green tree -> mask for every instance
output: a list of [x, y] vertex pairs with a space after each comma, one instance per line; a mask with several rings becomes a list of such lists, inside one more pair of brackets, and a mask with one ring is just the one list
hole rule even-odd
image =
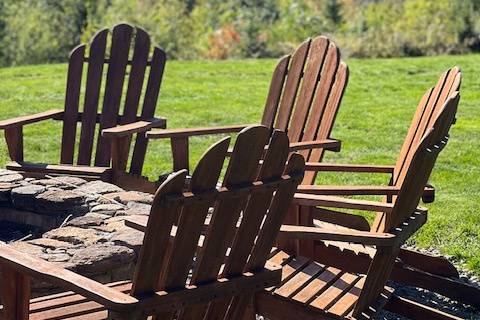
[[338, 25], [342, 22], [341, 9], [341, 5], [339, 1], [337, 0], [326, 0], [325, 9], [325, 17], [334, 25]]
[[64, 61], [72, 47], [77, 44], [85, 21], [85, 8], [82, 1], [74, 0], [55, 1], [51, 0], [9, 0], [3, 1], [1, 10], [3, 35], [1, 39], [0, 48], [2, 59], [0, 63], [4, 65], [27, 64], [32, 64], [59, 61]]

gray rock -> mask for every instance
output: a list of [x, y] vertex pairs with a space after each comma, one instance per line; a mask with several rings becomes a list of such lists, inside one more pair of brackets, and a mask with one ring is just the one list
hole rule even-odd
[[112, 216], [116, 214], [116, 212], [124, 209], [124, 206], [117, 204], [100, 204], [96, 206], [95, 206], [90, 209], [91, 212], [107, 215]]
[[133, 191], [124, 191], [122, 192], [118, 192], [106, 194], [105, 195], [106, 198], [115, 200], [123, 204], [126, 204], [130, 202], [136, 202], [140, 203], [151, 204], [153, 201], [154, 196], [151, 194], [141, 192]]
[[149, 214], [151, 209], [151, 205], [140, 203], [134, 202], [131, 202], [127, 203], [126, 215], [138, 214], [147, 215]]
[[54, 179], [45, 179], [35, 180], [33, 183], [49, 187], [56, 187], [67, 190], [72, 189], [74, 189], [86, 183], [86, 180], [82, 179], [82, 178], [66, 176], [62, 176]]
[[105, 238], [106, 234], [97, 231], [93, 229], [86, 229], [70, 226], [54, 229], [47, 232], [43, 235], [44, 238], [48, 238], [70, 243], [75, 244], [82, 244], [89, 245], [94, 244], [100, 242], [104, 242], [107, 240]]
[[71, 258], [71, 256], [66, 253], [48, 253], [50, 254], [45, 254], [39, 257], [47, 261], [52, 262], [66, 262], [70, 260]]
[[15, 182], [23, 179], [23, 177], [21, 174], [15, 173], [10, 174], [0, 175], [0, 182]]
[[29, 184], [24, 186], [23, 186], [12, 189], [11, 194], [12, 205], [16, 208], [31, 211], [35, 211], [35, 196], [45, 191], [45, 187], [38, 185]]
[[100, 219], [105, 220], [110, 219], [108, 218], [112, 218], [108, 215], [103, 214], [96, 212], [87, 212], [89, 213], [85, 214], [85, 217], [91, 217]]
[[120, 231], [115, 233], [109, 240], [117, 245], [122, 245], [132, 249], [137, 253], [139, 252], [141, 247], [143, 243], [143, 239], [144, 233], [139, 231], [132, 228], [125, 228]]
[[37, 239], [29, 240], [28, 243], [32, 244], [48, 249], [54, 249], [52, 250], [59, 249], [64, 249], [72, 247], [71, 243], [54, 239], [46, 238], [39, 238]]
[[99, 215], [95, 216], [89, 215], [85, 215], [73, 219], [69, 221], [66, 225], [66, 226], [70, 226], [82, 228], [88, 228], [94, 226], [99, 226], [103, 224], [105, 219], [104, 219]]
[[135, 254], [133, 250], [124, 246], [116, 245], [109, 243], [104, 244], [95, 244], [82, 249], [77, 250], [70, 260], [74, 270], [82, 274], [88, 273], [89, 274], [97, 274], [120, 267], [129, 263], [133, 262], [135, 258]]
[[0, 176], [7, 175], [16, 174], [19, 173], [15, 171], [2, 168], [0, 170]]
[[103, 181], [91, 181], [84, 184], [77, 189], [88, 194], [103, 194], [123, 191], [123, 189], [113, 184], [108, 183]]
[[39, 213], [50, 214], [79, 214], [88, 212], [88, 207], [85, 205], [84, 196], [76, 192], [68, 190], [63, 190], [48, 190], [40, 194], [35, 197], [35, 211]]

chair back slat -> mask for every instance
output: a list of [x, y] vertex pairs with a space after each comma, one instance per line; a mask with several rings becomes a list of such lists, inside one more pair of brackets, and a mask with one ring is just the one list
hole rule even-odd
[[126, 24], [121, 24], [114, 27], [112, 33], [112, 39], [110, 53], [110, 59], [106, 79], [105, 93], [100, 122], [99, 131], [96, 148], [95, 161], [95, 166], [110, 166], [110, 156], [111, 150], [109, 140], [103, 137], [100, 132], [104, 129], [113, 127], [118, 124], [120, 107], [127, 65], [133, 32], [133, 27]]
[[[224, 264], [223, 273], [223, 277], [231, 277], [241, 274], [244, 270], [249, 256], [261, 226], [262, 221], [268, 210], [273, 193], [273, 189], [262, 193], [255, 193], [251, 195], [245, 208], [242, 215], [242, 222], [234, 238], [229, 255]], [[259, 173], [258, 180], [263, 181], [268, 181], [279, 178], [283, 174], [288, 155], [288, 138], [283, 132], [275, 131], [272, 136], [270, 145]], [[230, 299], [220, 299], [210, 305], [206, 319], [213, 319], [225, 314], [230, 303]]]
[[143, 243], [134, 273], [131, 294], [135, 296], [155, 291], [158, 286], [164, 261], [168, 251], [170, 239], [170, 232], [182, 209], [181, 203], [170, 203], [166, 204], [160, 200], [167, 195], [177, 195], [181, 193], [184, 187], [187, 171], [183, 170], [171, 175], [160, 187], [157, 191], [152, 206], [146, 231], [144, 235]]
[[[127, 124], [139, 120], [148, 120], [154, 116], [166, 59], [166, 53], [161, 49], [155, 46], [151, 54], [151, 41], [149, 35], [143, 29], [125, 24], [120, 24], [110, 29], [101, 30], [95, 34], [89, 46], [88, 57], [85, 53], [87, 47], [83, 44], [74, 49], [70, 55], [65, 104], [65, 109], [61, 156], [61, 163], [68, 164], [74, 164], [74, 159], [76, 136], [76, 123], [80, 121], [81, 125], [77, 162], [80, 165], [91, 165], [93, 157], [95, 166], [109, 166], [111, 161], [109, 140], [101, 136], [101, 130], [121, 124]], [[146, 137], [142, 134], [138, 134], [135, 138], [134, 150], [130, 164], [130, 173], [141, 174], [146, 152]], [[79, 103], [81, 99], [82, 85], [86, 86], [83, 110], [79, 110]], [[86, 80], [82, 80], [82, 67], [87, 64]], [[100, 101], [102, 107], [98, 110]]]
[[448, 140], [448, 131], [455, 120], [455, 116], [457, 109], [460, 96], [458, 91], [452, 94], [445, 103], [439, 114], [436, 115], [433, 123], [417, 145], [414, 147], [409, 165], [404, 175], [397, 181], [400, 188], [399, 194], [394, 199], [394, 207], [391, 213], [387, 214], [378, 213], [372, 229], [382, 232], [389, 232], [394, 228], [399, 227], [414, 211], [418, 204], [423, 193], [424, 188], [432, 171], [439, 152], [443, 149]]
[[123, 124], [135, 121], [138, 112], [138, 108], [142, 91], [142, 87], [144, 82], [144, 78], [149, 56], [150, 48], [150, 43], [151, 43], [149, 35], [142, 29], [137, 27], [136, 30], [134, 42], [133, 53], [127, 91], [126, 90], [125, 105], [121, 124]]
[[[215, 187], [227, 154], [229, 138], [222, 140], [210, 148], [203, 156], [193, 174], [187, 191], [177, 187], [175, 193], [170, 186], [176, 178], [171, 178], [160, 187], [155, 197], [134, 279], [134, 289], [141, 288], [132, 293], [136, 294], [152, 292], [156, 290], [173, 290], [183, 288], [186, 284], [197, 285], [216, 280], [221, 277], [230, 277], [262, 267], [267, 259], [284, 215], [303, 174], [304, 166], [304, 159], [298, 153], [291, 156], [286, 169], [289, 142], [285, 132], [274, 131], [267, 150], [264, 154], [264, 146], [269, 143], [270, 129], [264, 126], [245, 128], [238, 136], [232, 155], [229, 160], [222, 187]], [[179, 319], [192, 318], [202, 318], [209, 309], [208, 313], [222, 319], [232, 301], [228, 300], [217, 300], [211, 304], [201, 304], [187, 307], [178, 313], [162, 313], [161, 317], [167, 319], [175, 317]], [[249, 261], [254, 256], [256, 260], [255, 268], [249, 268]], [[146, 285], [143, 274], [148, 274], [148, 281], [153, 280], [153, 285]], [[155, 256], [158, 245], [162, 245], [160, 257]], [[169, 242], [164, 236], [158, 235], [159, 232], [168, 233]], [[160, 242], [147, 245], [147, 241], [155, 241], [158, 238]], [[205, 221], [210, 221], [205, 231], [203, 227]], [[154, 263], [142, 259], [155, 259]], [[263, 159], [262, 164], [259, 169], [259, 162]], [[212, 218], [206, 219], [209, 213]]]
[[274, 124], [274, 128], [284, 131], [287, 131], [290, 119], [296, 99], [298, 90], [303, 74], [304, 67], [312, 39], [308, 39], [299, 46], [292, 56], [281, 100], [276, 120]]
[[90, 165], [95, 132], [95, 128], [97, 119], [97, 114], [101, 88], [103, 68], [104, 68], [105, 53], [108, 31], [107, 29], [103, 29], [94, 36], [90, 45], [85, 95], [82, 120], [77, 165]]
[[[341, 62], [336, 72], [336, 76], [328, 97], [321, 119], [317, 122], [318, 124], [314, 138], [310, 138], [310, 135], [304, 136], [303, 141], [316, 140], [321, 140], [329, 138], [335, 121], [348, 80], [348, 68], [345, 63]], [[318, 148], [302, 154], [309, 162], [320, 162], [323, 158], [324, 152], [324, 148]], [[313, 184], [316, 177], [316, 172], [310, 171], [305, 174], [302, 184]], [[310, 117], [317, 113], [316, 108], [314, 108], [310, 115]], [[312, 122], [312, 129], [314, 125]]]
[[[142, 120], [146, 120], [154, 116], [164, 71], [166, 60], [166, 54], [162, 49], [155, 47], [152, 55], [150, 72], [145, 92], [143, 108], [140, 116]], [[141, 174], [147, 149], [147, 138], [143, 135], [139, 134], [136, 138], [130, 168], [130, 173], [135, 174]]]
[[288, 70], [288, 67], [291, 56], [288, 55], [281, 58], [278, 63], [273, 73], [268, 94], [267, 97], [261, 124], [269, 128], [273, 128], [279, 105], [282, 93], [283, 88]]
[[324, 65], [324, 61], [329, 45], [329, 40], [325, 37], [320, 37], [314, 38], [311, 42], [301, 85], [293, 113], [290, 120], [288, 134], [290, 141], [298, 141], [302, 138], [303, 131], [312, 102], [315, 95], [320, 74]]
[[80, 45], [73, 49], [69, 57], [69, 63], [67, 77], [67, 82], [65, 102], [64, 123], [62, 135], [61, 153], [60, 164], [73, 164], [77, 124], [82, 77], [85, 51], [86, 45]]
[[429, 89], [424, 95], [417, 108], [417, 110], [404, 142], [402, 146], [401, 151], [394, 170], [393, 183], [396, 186], [408, 170], [409, 163], [411, 159], [416, 145], [422, 138], [426, 132], [430, 129], [438, 114], [451, 94], [459, 90], [461, 75], [460, 71], [457, 66], [444, 72], [433, 89]]

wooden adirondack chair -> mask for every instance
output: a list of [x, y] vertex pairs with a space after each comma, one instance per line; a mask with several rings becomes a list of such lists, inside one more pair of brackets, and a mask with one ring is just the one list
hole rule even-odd
[[[370, 319], [390, 298], [393, 289], [385, 286], [393, 266], [401, 244], [423, 225], [427, 218], [427, 210], [416, 207], [438, 154], [447, 142], [447, 133], [454, 118], [459, 97], [457, 92], [447, 102], [445, 107], [436, 120], [434, 125], [413, 148], [410, 164], [394, 203], [378, 203], [366, 201], [351, 202], [331, 197], [296, 193], [295, 198], [301, 204], [307, 206], [327, 206], [338, 205], [340, 200], [346, 208], [381, 211], [375, 227], [370, 231], [332, 229], [304, 226], [282, 225], [278, 237], [308, 240], [318, 240], [353, 243], [371, 246], [373, 254], [369, 267], [363, 274], [355, 274], [329, 265], [328, 261], [316, 262], [309, 258], [278, 249], [274, 250], [269, 261], [282, 265], [282, 277], [280, 285], [274, 286], [256, 294], [252, 313], [261, 314], [272, 320], [277, 319]], [[128, 220], [127, 224], [140, 230], [146, 230], [146, 217], [139, 217]], [[217, 303], [211, 303], [208, 315], [217, 309]], [[245, 300], [243, 305], [238, 301], [234, 310], [239, 310], [238, 305], [245, 306]]]
[[[433, 124], [412, 147], [405, 174], [400, 178], [399, 190], [392, 203], [344, 199], [337, 197], [296, 193], [295, 198], [300, 204], [307, 206], [338, 207], [379, 212], [371, 230], [367, 232], [350, 229], [335, 229], [345, 235], [336, 239], [330, 235], [320, 234], [324, 228], [298, 226], [296, 232], [293, 232], [294, 227], [282, 226], [280, 235], [302, 239], [330, 241], [334, 243], [341, 241], [354, 243], [358, 246], [368, 246], [372, 253], [369, 266], [361, 272], [367, 276], [353, 275], [331, 266], [329, 258], [313, 261], [307, 258], [297, 257], [293, 254], [283, 254], [281, 262], [284, 271], [281, 284], [274, 289], [257, 294], [256, 301], [257, 311], [270, 319], [338, 319], [345, 316], [357, 319], [367, 318], [364, 310], [366, 305], [371, 305], [382, 291], [392, 269], [399, 246], [426, 222], [427, 211], [417, 207], [437, 157], [448, 141], [448, 131], [454, 120], [459, 98], [458, 92], [454, 92], [447, 100], [442, 111], [438, 114]], [[439, 312], [435, 313], [429, 308], [419, 308], [415, 312], [423, 311], [423, 316], [418, 319], [457, 319], [447, 314]], [[398, 307], [399, 302], [406, 302], [401, 298], [395, 296], [392, 300], [396, 303], [387, 302], [387, 308], [401, 314], [406, 314], [402, 304]], [[395, 234], [395, 246], [390, 243], [385, 246], [379, 240], [379, 234]], [[351, 241], [347, 236], [353, 237], [359, 232], [378, 236], [371, 244], [365, 237]], [[355, 265], [356, 260], [348, 260], [345, 265]]]
[[[156, 193], [146, 228], [144, 239], [132, 282], [104, 285], [44, 261], [19, 252], [6, 245], [0, 245], [1, 284], [3, 308], [1, 312], [2, 319], [63, 319], [74, 317], [81, 319], [139, 319], [155, 314], [164, 319], [170, 319], [179, 311], [179, 318], [198, 319], [207, 311], [208, 303], [215, 300], [216, 309], [208, 312], [217, 318], [228, 312], [228, 319], [238, 319], [242, 316], [228, 305], [239, 305], [241, 298], [230, 299], [243, 294], [250, 298], [255, 292], [280, 282], [281, 268], [267, 260], [286, 211], [303, 176], [304, 168], [304, 158], [297, 154], [291, 155], [286, 166], [288, 154], [288, 139], [285, 133], [278, 131], [273, 133], [262, 167], [258, 170], [258, 165], [271, 134], [268, 128], [259, 126], [246, 129], [239, 134], [223, 180], [223, 187], [216, 189], [217, 183], [227, 154], [230, 138], [226, 138], [213, 145], [201, 159], [192, 176], [189, 190], [185, 191], [186, 170], [174, 173], [162, 184]], [[55, 284], [69, 292], [29, 300], [29, 277]], [[204, 221], [210, 212], [211, 217], [207, 232], [202, 233]]]
[[[325, 150], [339, 151], [340, 147], [340, 141], [331, 139], [330, 135], [335, 119], [348, 79], [348, 66], [340, 60], [340, 52], [336, 45], [326, 37], [320, 36], [313, 39], [309, 39], [302, 43], [292, 55], [288, 55], [280, 59], [273, 73], [262, 119], [261, 124], [270, 128], [286, 131], [290, 139], [292, 151], [299, 151], [309, 161], [317, 162], [321, 160]], [[189, 137], [214, 134], [221, 134], [241, 131], [247, 125], [235, 125], [232, 126], [161, 130], [153, 130], [146, 135], [150, 139], [170, 138], [171, 142], [174, 165], [174, 170], [189, 169]], [[305, 181], [313, 182], [315, 172], [306, 173]]]
[[[435, 87], [428, 90], [420, 102], [395, 166], [312, 163], [306, 163], [306, 170], [325, 171], [380, 173], [388, 173], [390, 177], [390, 186], [327, 186], [303, 185], [299, 186], [299, 192], [320, 195], [385, 195], [385, 202], [393, 202], [400, 189], [403, 178], [409, 168], [411, 156], [416, 144], [427, 130], [432, 127], [433, 122], [448, 98], [455, 94], [460, 89], [461, 75], [459, 68], [455, 67], [443, 73]], [[480, 306], [480, 290], [461, 281], [458, 272], [453, 264], [445, 258], [428, 255], [402, 248], [399, 253], [399, 258], [392, 273], [392, 279], [412, 286], [419, 287], [436, 292], [453, 299]], [[371, 260], [372, 250], [354, 245], [342, 244], [339, 248], [331, 243], [327, 245], [318, 241], [313, 249], [313, 242], [295, 242], [290, 241], [282, 244], [307, 256], [322, 257], [332, 263], [346, 269], [345, 263], [358, 268], [354, 271], [366, 270]], [[332, 227], [333, 223], [338, 229], [343, 227], [360, 230], [370, 230], [370, 226], [364, 217], [348, 214], [340, 211], [323, 208], [309, 208], [300, 206], [289, 212], [285, 223], [308, 225], [312, 225], [315, 218], [315, 225]], [[432, 202], [434, 197], [434, 190], [431, 186], [427, 186], [424, 191], [423, 198], [424, 202]], [[336, 209], [343, 209], [341, 201]]]
[[[391, 275], [391, 279], [410, 286], [423, 288], [460, 301], [476, 306], [480, 306], [480, 288], [465, 283], [459, 279], [458, 273], [454, 266], [446, 259], [422, 254], [407, 250], [401, 249]], [[297, 193], [296, 197], [297, 203], [301, 205], [304, 210], [303, 214], [311, 219], [322, 219], [322, 215], [327, 217], [337, 214], [344, 214], [324, 207], [340, 209], [354, 209], [374, 211], [379, 211], [370, 230], [388, 231], [385, 227], [385, 212], [381, 211], [382, 206], [395, 206], [399, 199], [399, 195], [411, 182], [408, 175], [420, 175], [415, 169], [415, 150], [409, 156], [405, 172], [399, 179], [397, 186], [400, 190], [392, 197], [392, 201], [376, 202], [341, 198], [336, 196], [327, 196]], [[350, 243], [345, 244], [327, 241], [304, 241], [297, 244], [298, 251], [320, 262], [327, 262], [331, 265], [352, 272], [366, 272], [372, 260], [374, 252], [372, 247]], [[395, 312], [402, 311], [411, 318], [413, 313], [418, 315], [416, 319], [424, 319], [427, 314], [444, 319], [456, 319], [437, 310], [425, 307], [404, 299], [395, 300], [401, 307], [389, 305]], [[427, 133], [441, 126], [443, 114], [447, 108], [453, 109], [451, 118], [452, 124], [455, 120], [455, 113], [459, 99], [457, 91], [448, 98], [443, 111], [435, 117], [436, 121], [427, 129]], [[346, 232], [353, 232], [357, 230], [334, 224], [310, 220], [310, 225], [314, 224], [321, 228], [333, 228], [342, 230]], [[433, 167], [433, 163], [422, 177], [426, 182]], [[447, 137], [444, 142], [439, 150], [446, 144]], [[417, 149], [418, 141], [412, 149]], [[449, 120], [444, 126], [451, 125]]]
[[[154, 127], [166, 128], [166, 119], [153, 117], [155, 110], [166, 59], [165, 51], [158, 47], [154, 47], [150, 58], [151, 45], [149, 36], [143, 29], [125, 24], [118, 24], [112, 30], [102, 29], [96, 34], [90, 43], [87, 57], [85, 43], [78, 46], [70, 53], [64, 110], [51, 110], [32, 115], [0, 121], [0, 129], [4, 130], [10, 158], [14, 162], [7, 165], [8, 169], [34, 174], [59, 174], [78, 175], [110, 181], [114, 180], [125, 187], [140, 187], [147, 181], [140, 177], [145, 156], [147, 143], [144, 133]], [[50, 165], [25, 162], [23, 146], [23, 126], [47, 119], [60, 120], [63, 124], [60, 161], [60, 165]], [[132, 136], [137, 133], [133, 149], [129, 171], [130, 175], [125, 174], [126, 167]], [[74, 158], [77, 133], [77, 123], [81, 124], [76, 160]], [[138, 111], [143, 92], [143, 107]], [[83, 110], [79, 111], [79, 107], [83, 98]], [[143, 82], [147, 73], [149, 80]], [[83, 68], [88, 69], [84, 76]], [[98, 103], [102, 104], [100, 112]], [[111, 173], [117, 171], [117, 176]], [[97, 130], [98, 137], [94, 138]]]

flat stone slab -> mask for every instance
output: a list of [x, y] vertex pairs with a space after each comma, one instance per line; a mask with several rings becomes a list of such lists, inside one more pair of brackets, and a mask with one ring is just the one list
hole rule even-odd
[[59, 190], [51, 189], [39, 194], [35, 198], [35, 207], [33, 211], [41, 213], [50, 214], [73, 214], [75, 215], [88, 212], [88, 209], [85, 205], [85, 197], [81, 193], [69, 190]]
[[124, 190], [119, 187], [113, 184], [101, 181], [91, 181], [81, 185], [78, 189], [78, 190], [87, 194], [103, 194], [117, 192], [121, 192]]
[[9, 174], [1, 175], [0, 177], [0, 181], [1, 183], [8, 182], [14, 182], [18, 181], [23, 180], [23, 176], [21, 174], [15, 173], [11, 173], [13, 174]]
[[43, 236], [43, 237], [61, 241], [70, 243], [75, 244], [82, 244], [89, 245], [94, 244], [98, 242], [106, 242], [105, 234], [103, 234], [93, 229], [88, 229], [70, 226], [66, 226], [48, 231]]
[[70, 189], [74, 189], [86, 183], [87, 181], [81, 178], [75, 177], [64, 176], [62, 177], [57, 177], [53, 179], [41, 179], [33, 181], [31, 183], [45, 186], [56, 187], [63, 189], [69, 190]]
[[106, 194], [105, 193], [105, 198], [114, 200], [119, 202], [123, 204], [126, 204], [130, 202], [135, 202], [140, 203], [151, 204], [153, 201], [154, 196], [151, 194], [141, 192], [133, 191], [125, 191], [121, 192], [117, 192]]
[[75, 267], [72, 268], [80, 273], [97, 274], [109, 270], [124, 264], [133, 263], [136, 256], [134, 250], [131, 249], [124, 246], [116, 245], [110, 243], [106, 244], [96, 244], [77, 250], [69, 262]]

